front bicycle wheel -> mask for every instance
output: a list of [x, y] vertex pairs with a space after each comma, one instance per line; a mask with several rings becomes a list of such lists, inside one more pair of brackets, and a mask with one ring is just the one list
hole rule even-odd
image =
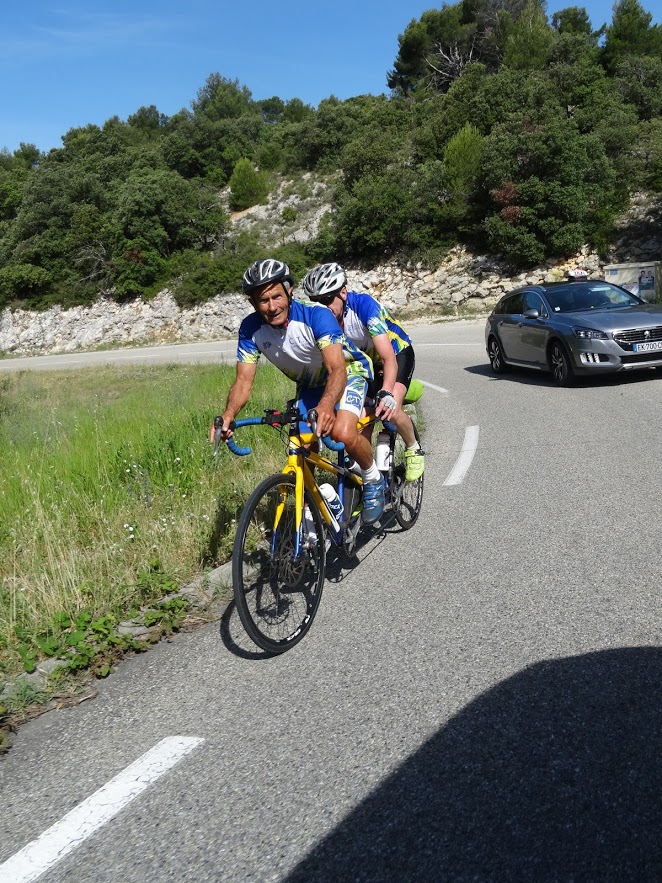
[[[399, 525], [405, 530], [410, 529], [418, 519], [422, 506], [424, 482], [424, 474], [417, 479], [409, 482], [405, 480], [405, 444], [399, 434], [394, 434], [391, 439], [391, 461], [392, 465], [390, 482], [392, 507], [394, 515]], [[416, 440], [420, 444], [420, 439], [415, 423], [414, 428]]]
[[325, 527], [318, 509], [306, 491], [305, 502], [310, 508], [316, 535], [305, 536], [296, 555], [295, 498], [295, 480], [293, 475], [278, 474], [265, 479], [252, 493], [241, 514], [234, 543], [232, 567], [234, 598], [241, 622], [252, 641], [266, 652], [281, 653], [298, 643], [310, 629], [320, 602], [325, 576]]

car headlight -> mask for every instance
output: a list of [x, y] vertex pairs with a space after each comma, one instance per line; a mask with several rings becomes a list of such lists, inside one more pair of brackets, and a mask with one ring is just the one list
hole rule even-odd
[[605, 340], [609, 339], [608, 335], [605, 332], [597, 330], [581, 328], [574, 328], [573, 330], [576, 337], [583, 339], [598, 339]]

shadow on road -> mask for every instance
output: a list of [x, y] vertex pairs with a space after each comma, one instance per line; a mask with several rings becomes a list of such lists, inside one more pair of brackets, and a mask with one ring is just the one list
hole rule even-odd
[[[364, 526], [360, 531], [357, 544], [353, 554], [349, 555], [334, 546], [327, 552], [326, 567], [326, 584], [339, 584], [349, 577], [355, 569], [373, 554], [394, 528], [400, 529], [392, 514], [387, 514], [379, 525], [368, 527]], [[241, 658], [256, 661], [271, 659], [274, 655], [257, 647], [248, 636], [242, 626], [234, 601], [230, 601], [220, 620], [220, 636], [224, 645], [232, 654]], [[320, 603], [324, 604], [324, 594]]]
[[[598, 374], [591, 376], [576, 376], [571, 388], [584, 389], [599, 388], [651, 381], [662, 377], [660, 370], [653, 368], [625, 371], [609, 374]], [[488, 363], [464, 367], [465, 372], [485, 377], [492, 381], [507, 382], [525, 385], [534, 385], [558, 388], [549, 373], [534, 369], [520, 368], [514, 368], [503, 374], [495, 375]]]
[[662, 880], [662, 649], [644, 647], [609, 651], [536, 664], [495, 687], [465, 708], [378, 788], [293, 870], [287, 883], [310, 881], [617, 881]]
[[241, 658], [254, 661], [270, 660], [274, 655], [257, 647], [248, 636], [242, 626], [234, 601], [230, 601], [220, 620], [220, 635], [224, 645], [232, 654]]

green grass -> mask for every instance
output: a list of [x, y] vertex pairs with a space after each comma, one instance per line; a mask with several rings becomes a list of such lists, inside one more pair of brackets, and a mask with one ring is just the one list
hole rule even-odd
[[[25, 647], [49, 649], [49, 640], [68, 620], [94, 622], [108, 616], [118, 618], [162, 596], [163, 591], [230, 557], [236, 516], [259, 478], [282, 467], [285, 447], [274, 430], [247, 428], [240, 441], [253, 446], [253, 456], [237, 459], [224, 447], [213, 461], [208, 436], [212, 416], [221, 411], [234, 374], [234, 366], [165, 366], [150, 368], [105, 367], [73, 372], [24, 372], [0, 376], [0, 676], [15, 672], [25, 661]], [[261, 365], [247, 415], [261, 413], [264, 408], [282, 406], [294, 387], [278, 372]]]

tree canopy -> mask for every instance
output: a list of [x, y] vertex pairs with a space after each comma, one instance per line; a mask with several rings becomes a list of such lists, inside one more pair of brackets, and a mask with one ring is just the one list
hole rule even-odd
[[638, 0], [616, 0], [609, 21], [592, 23], [584, 6], [570, 6], [547, 17], [544, 0], [463, 0], [426, 11], [399, 35], [397, 55], [386, 77], [390, 95], [361, 95], [342, 101], [331, 95], [314, 108], [297, 98], [253, 98], [250, 90], [236, 80], [212, 72], [187, 107], [168, 118], [153, 105], [139, 108], [124, 121], [116, 117], [65, 132], [62, 147], [43, 154], [27, 142], [14, 151], [0, 150], [0, 304], [44, 305], [91, 302], [97, 297], [148, 297], [169, 283], [187, 303], [239, 288], [242, 267], [264, 252], [260, 237], [233, 234], [227, 212], [264, 202], [275, 181], [309, 172], [333, 176], [333, 209], [311, 243], [280, 242], [278, 253], [302, 271], [315, 260], [378, 261], [387, 258], [433, 262], [448, 247], [460, 241], [497, 252], [516, 266], [527, 266], [551, 257], [568, 255], [587, 242], [601, 249], [607, 243], [615, 217], [635, 189], [662, 190], [662, 28]]

